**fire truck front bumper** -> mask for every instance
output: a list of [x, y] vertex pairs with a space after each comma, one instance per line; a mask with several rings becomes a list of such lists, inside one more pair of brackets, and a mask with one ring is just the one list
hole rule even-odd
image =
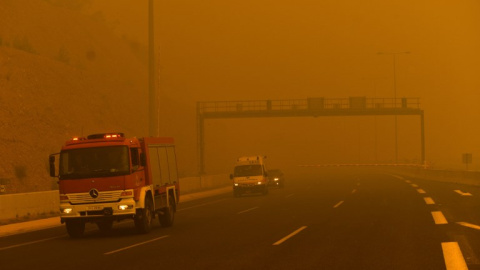
[[102, 219], [109, 218], [115, 220], [119, 220], [127, 218], [131, 218], [135, 215], [136, 211], [136, 204], [133, 198], [128, 199], [123, 199], [117, 202], [102, 203], [80, 204], [60, 203], [60, 215], [62, 223], [68, 219], [78, 218], [88, 220]]

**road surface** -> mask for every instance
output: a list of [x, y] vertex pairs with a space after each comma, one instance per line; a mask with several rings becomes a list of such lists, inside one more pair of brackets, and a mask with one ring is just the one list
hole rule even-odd
[[0, 237], [0, 269], [182, 269], [426, 269], [480, 269], [480, 189], [476, 187], [430, 181], [406, 177], [401, 174], [342, 168], [336, 169], [303, 168], [301, 173], [286, 176], [286, 186], [282, 189], [271, 189], [268, 195], [252, 194], [235, 199], [230, 192], [206, 198], [180, 203], [172, 228], [162, 228], [156, 220], [152, 231], [148, 234], [137, 234], [131, 221], [118, 222], [110, 233], [102, 235], [94, 225], [87, 225], [85, 236], [79, 239], [68, 238], [64, 226], [8, 236]]

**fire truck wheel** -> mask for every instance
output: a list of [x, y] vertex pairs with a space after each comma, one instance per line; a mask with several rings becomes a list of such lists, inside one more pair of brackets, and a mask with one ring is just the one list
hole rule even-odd
[[100, 231], [103, 233], [109, 232], [112, 228], [113, 224], [113, 220], [108, 220], [106, 221], [100, 221], [96, 223]]
[[169, 227], [173, 225], [175, 213], [176, 212], [175, 201], [173, 197], [174, 196], [169, 196], [169, 204], [170, 206], [165, 208], [162, 215], [159, 215], [159, 222], [161, 223], [162, 227]]
[[83, 221], [79, 220], [67, 220], [66, 223], [66, 228], [68, 233], [70, 237], [74, 238], [78, 238], [82, 236], [84, 232], [85, 228], [85, 224]]
[[137, 212], [134, 222], [138, 232], [143, 233], [147, 233], [151, 230], [151, 226], [153, 215], [153, 206], [152, 202], [150, 198], [146, 198], [145, 201], [145, 208], [136, 210], [138, 211]]

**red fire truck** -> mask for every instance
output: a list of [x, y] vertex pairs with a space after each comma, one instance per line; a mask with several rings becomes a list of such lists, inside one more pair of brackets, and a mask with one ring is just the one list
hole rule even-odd
[[150, 231], [153, 218], [157, 216], [162, 226], [167, 227], [173, 224], [176, 207], [179, 201], [179, 185], [176, 162], [176, 158], [173, 138], [162, 137], [126, 138], [123, 133], [105, 133], [90, 135], [86, 137], [76, 137], [66, 142], [59, 153], [53, 154], [49, 156], [50, 170], [50, 176], [59, 178], [60, 212], [61, 222], [66, 224], [67, 233], [72, 237], [81, 237], [85, 229], [85, 224], [89, 222], [96, 223], [101, 232], [105, 232], [111, 229], [114, 221], [118, 221], [129, 218], [133, 219], [137, 230], [141, 233], [146, 233]]

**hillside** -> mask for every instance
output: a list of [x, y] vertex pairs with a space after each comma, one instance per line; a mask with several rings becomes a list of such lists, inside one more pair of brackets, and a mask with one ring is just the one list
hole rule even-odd
[[28, 0], [1, 0], [0, 5], [0, 159], [0, 184], [6, 185], [6, 193], [12, 193], [48, 190], [56, 187], [56, 181], [48, 176], [48, 155], [57, 152], [66, 139], [73, 136], [105, 131], [122, 131], [131, 136], [144, 136], [147, 131], [147, 66], [141, 60], [139, 47], [113, 34], [103, 22], [69, 7], [53, 4], [60, 1]]

